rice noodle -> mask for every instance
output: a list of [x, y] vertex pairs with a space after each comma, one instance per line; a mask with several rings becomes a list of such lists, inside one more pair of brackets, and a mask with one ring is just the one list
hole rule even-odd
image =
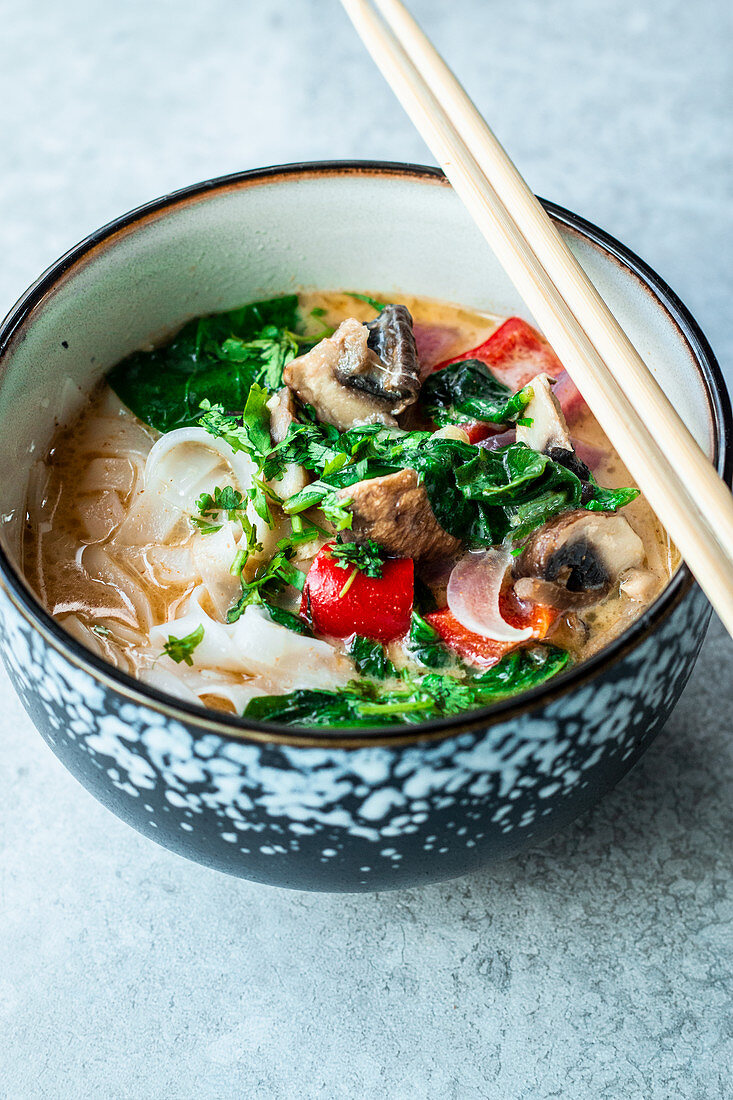
[[[196, 667], [263, 677], [285, 691], [297, 688], [316, 688], [331, 689], [343, 686], [354, 676], [353, 664], [326, 642], [303, 636], [273, 622], [260, 607], [249, 606], [235, 623], [229, 624], [214, 620], [205, 608], [207, 589], [202, 584], [192, 593], [186, 613], [175, 620], [175, 636], [187, 636], [203, 626], [203, 637], [195, 652]], [[151, 648], [157, 653], [173, 631], [169, 623], [153, 626], [149, 633]]]

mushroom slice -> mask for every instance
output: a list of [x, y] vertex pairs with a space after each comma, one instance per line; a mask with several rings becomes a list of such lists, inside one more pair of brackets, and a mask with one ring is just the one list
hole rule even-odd
[[350, 363], [340, 369], [339, 376], [347, 384], [392, 401], [392, 412], [397, 414], [416, 401], [420, 389], [419, 364], [411, 314], [404, 305], [392, 304], [384, 306], [378, 317], [364, 326], [368, 333], [367, 346], [377, 357], [376, 363], [372, 360], [364, 359], [356, 371]]
[[420, 484], [416, 470], [404, 469], [395, 473], [359, 482], [338, 491], [338, 495], [344, 502], [349, 501], [353, 520], [351, 529], [342, 532], [343, 538], [358, 542], [374, 539], [391, 555], [410, 557], [416, 560], [428, 560], [455, 555], [461, 547], [460, 541], [442, 528], [435, 517], [424, 486]]
[[375, 423], [396, 427], [396, 421], [392, 413], [394, 398], [354, 388], [353, 377], [386, 370], [376, 354], [367, 346], [368, 332], [364, 325], [354, 318], [347, 318], [333, 335], [321, 341], [307, 353], [291, 361], [282, 372], [286, 384], [303, 402], [313, 406], [319, 420], [344, 430], [355, 425]]
[[516, 439], [536, 451], [548, 454], [553, 447], [572, 452], [573, 448], [565, 418], [560, 405], [552, 392], [550, 377], [544, 373], [538, 375], [528, 383], [533, 395], [531, 400], [523, 412], [522, 419], [528, 419], [533, 422], [528, 425], [517, 424]]
[[[551, 605], [565, 608], [586, 606], [598, 602], [608, 594], [627, 570], [641, 567], [645, 560], [643, 543], [624, 517], [615, 513], [591, 512], [579, 509], [564, 514], [548, 522], [531, 535], [522, 554], [516, 560], [514, 571], [516, 577], [537, 578], [565, 591], [558, 603], [556, 593]], [[522, 598], [534, 598], [522, 582], [517, 593]], [[542, 599], [552, 598], [552, 590], [543, 586]]]
[[631, 568], [620, 577], [619, 591], [630, 599], [639, 603], [649, 603], [659, 592], [663, 583], [660, 577], [654, 572], [648, 569]]

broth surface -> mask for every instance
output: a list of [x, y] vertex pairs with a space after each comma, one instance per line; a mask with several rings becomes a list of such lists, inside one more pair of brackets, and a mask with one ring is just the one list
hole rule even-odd
[[[78, 419], [58, 430], [46, 457], [33, 472], [23, 546], [23, 569], [44, 606], [70, 632], [91, 649], [120, 668], [168, 691], [237, 714], [257, 695], [290, 692], [306, 683], [292, 664], [300, 659], [286, 651], [281, 661], [254, 663], [246, 674], [225, 655], [219, 667], [199, 668], [170, 660], [162, 651], [160, 627], [186, 621], [192, 601], [198, 600], [205, 615], [222, 624], [240, 592], [240, 579], [227, 568], [233, 552], [243, 545], [234, 524], [225, 522], [216, 533], [204, 533], [192, 520], [196, 492], [200, 491], [191, 450], [191, 494], [187, 508], [175, 503], [164, 481], [159, 504], [165, 524], [147, 511], [135, 518], [142, 501], [146, 464], [160, 434], [137, 418], [121, 401], [106, 381], [93, 392]], [[641, 603], [618, 590], [593, 607], [559, 616], [549, 640], [569, 651], [574, 661], [583, 661], [623, 631], [660, 592], [679, 564], [678, 554], [644, 498], [640, 496], [621, 511], [643, 543], [647, 571], [654, 579]], [[398, 300], [407, 306], [416, 324], [436, 330], [435, 356], [442, 362], [482, 343], [502, 324], [502, 318], [403, 294]], [[374, 319], [374, 307], [342, 292], [315, 292], [299, 295], [305, 334], [317, 338], [323, 327], [334, 328], [347, 316], [365, 322]], [[611, 488], [633, 485], [629, 475], [587, 407], [572, 420], [572, 439], [595, 457], [593, 472], [599, 484]], [[333, 657], [314, 649], [316, 665], [310, 687], [335, 687], [353, 677], [345, 640], [327, 638]], [[235, 482], [226, 460], [212, 453], [202, 465], [202, 485], [224, 487]], [[293, 561], [305, 574], [327, 537], [323, 535], [299, 547]], [[396, 670], [418, 668], [401, 642], [391, 642], [386, 650]], [[269, 548], [291, 531], [290, 521], [281, 515]], [[283, 608], [297, 614], [301, 594], [292, 592], [281, 600]], [[251, 577], [258, 561], [248, 561], [243, 575]], [[217, 577], [207, 587], [201, 583], [209, 575]]]

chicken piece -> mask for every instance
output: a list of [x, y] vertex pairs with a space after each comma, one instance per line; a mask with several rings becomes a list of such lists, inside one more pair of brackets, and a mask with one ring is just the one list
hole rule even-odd
[[391, 555], [409, 557], [419, 561], [455, 555], [460, 550], [461, 542], [442, 528], [435, 517], [424, 486], [420, 484], [416, 470], [404, 469], [395, 473], [360, 482], [339, 490], [338, 497], [344, 502], [349, 501], [353, 520], [352, 529], [341, 532], [344, 539], [359, 542], [373, 539]]
[[288, 387], [305, 403], [313, 406], [319, 420], [333, 425], [342, 431], [357, 425], [377, 423], [395, 427], [397, 423], [392, 413], [393, 397], [381, 397], [374, 393], [355, 388], [344, 381], [345, 377], [362, 375], [368, 370], [384, 369], [375, 353], [367, 345], [368, 329], [353, 317], [344, 320], [332, 336], [324, 339], [306, 354], [291, 361], [283, 370], [283, 378]]

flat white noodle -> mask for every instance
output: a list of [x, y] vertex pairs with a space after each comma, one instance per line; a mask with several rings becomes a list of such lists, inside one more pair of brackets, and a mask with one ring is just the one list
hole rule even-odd
[[153, 626], [150, 632], [150, 643], [154, 650], [160, 651], [169, 636], [184, 637], [203, 626], [204, 636], [192, 655], [196, 668], [205, 668], [265, 678], [276, 686], [272, 690], [287, 691], [299, 688], [314, 688], [333, 689], [345, 686], [354, 675], [354, 665], [326, 642], [305, 637], [271, 621], [263, 610], [255, 606], [248, 607], [240, 618], [233, 624], [218, 622], [209, 616], [202, 605], [207, 593], [203, 585], [192, 593], [186, 613], [171, 623]]
[[113, 559], [106, 549], [99, 545], [92, 544], [84, 547], [80, 556], [83, 567], [91, 578], [102, 582], [111, 589], [119, 594], [127, 608], [127, 615], [111, 610], [107, 613], [100, 610], [100, 616], [107, 614], [114, 618], [119, 617], [130, 626], [139, 628], [145, 631], [149, 630], [154, 618], [150, 600], [147, 595], [141, 578], [134, 576]]
[[194, 562], [191, 546], [187, 545], [170, 546], [154, 544], [142, 552], [141, 559], [143, 565], [155, 578], [163, 586], [169, 585], [190, 584], [198, 581], [200, 575], [198, 568]]
[[140, 673], [140, 681], [189, 702], [198, 703], [205, 697], [214, 697], [226, 700], [231, 704], [237, 714], [242, 714], [248, 702], [254, 697], [264, 694], [263, 690], [255, 685], [252, 681], [237, 680], [209, 670], [199, 670], [183, 665], [171, 669], [162, 667], [162, 662], [167, 658], [163, 658], [152, 667]]
[[135, 485], [137, 474], [136, 466], [131, 459], [125, 456], [93, 457], [85, 467], [77, 488], [79, 492], [86, 493], [100, 491], [115, 490], [124, 498], [131, 492]]
[[86, 540], [90, 542], [101, 543], [107, 540], [113, 532], [123, 521], [125, 517], [125, 510], [117, 492], [113, 490], [107, 490], [91, 494], [83, 499], [83, 506], [79, 510], [84, 527]]
[[224, 619], [228, 610], [241, 594], [241, 586], [239, 578], [231, 574], [230, 569], [238, 548], [242, 533], [242, 525], [233, 521], [224, 523], [219, 531], [208, 535], [201, 535], [193, 540], [191, 548], [191, 556], [194, 567], [204, 583], [211, 601], [218, 615]]
[[[142, 490], [134, 500], [127, 517], [115, 538], [120, 544], [137, 545], [168, 542], [177, 534], [182, 538], [191, 533], [181, 522], [195, 510], [195, 502], [202, 493], [232, 483], [244, 496], [251, 487], [256, 467], [245, 453], [233, 451], [225, 441], [213, 437], [202, 428], [191, 427], [176, 430], [161, 437], [151, 449], [146, 462]], [[273, 535], [265, 521], [258, 517], [250, 501], [246, 512], [258, 531], [258, 542], [271, 544]]]

